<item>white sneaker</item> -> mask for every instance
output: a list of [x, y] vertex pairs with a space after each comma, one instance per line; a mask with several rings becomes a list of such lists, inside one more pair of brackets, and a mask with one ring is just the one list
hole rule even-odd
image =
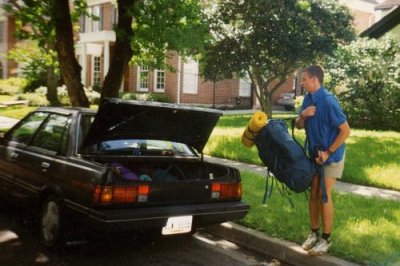
[[322, 239], [318, 241], [318, 242], [313, 248], [308, 251], [308, 254], [314, 256], [321, 255], [327, 253], [328, 250], [331, 245], [332, 242], [328, 242], [327, 240], [323, 239]]
[[314, 247], [316, 244], [318, 240], [318, 237], [316, 233], [312, 232], [313, 233], [310, 233], [307, 239], [303, 242], [302, 247], [303, 249], [307, 251]]

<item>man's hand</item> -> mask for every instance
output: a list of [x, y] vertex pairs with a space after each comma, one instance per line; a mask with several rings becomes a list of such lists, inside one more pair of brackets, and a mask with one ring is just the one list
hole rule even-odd
[[314, 116], [317, 110], [315, 106], [311, 105], [313, 106], [310, 106], [303, 110], [300, 115], [303, 119], [307, 119], [306, 118]]
[[318, 157], [315, 159], [316, 163], [321, 165], [326, 161], [327, 161], [330, 155], [330, 153], [327, 149], [327, 151], [320, 151], [319, 149], [318, 153]]

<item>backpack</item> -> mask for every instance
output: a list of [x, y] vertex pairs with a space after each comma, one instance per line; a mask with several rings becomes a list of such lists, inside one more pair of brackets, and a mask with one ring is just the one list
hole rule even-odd
[[[266, 183], [266, 190], [264, 196], [263, 202], [265, 205], [268, 191], [268, 179], [270, 176], [270, 172], [273, 174], [276, 180], [286, 185], [286, 187], [295, 192], [298, 193], [305, 191], [311, 186], [311, 182], [314, 176], [320, 172], [318, 167], [315, 162], [308, 157], [302, 147], [288, 132], [288, 128], [286, 124], [283, 120], [276, 120], [270, 119], [265, 127], [264, 126], [255, 138], [255, 143], [258, 150], [259, 157], [263, 163], [268, 169], [268, 173]], [[283, 185], [280, 193], [285, 196], [285, 188]], [[269, 194], [271, 195], [273, 184], [272, 183]], [[289, 197], [288, 199], [292, 206], [293, 205]]]

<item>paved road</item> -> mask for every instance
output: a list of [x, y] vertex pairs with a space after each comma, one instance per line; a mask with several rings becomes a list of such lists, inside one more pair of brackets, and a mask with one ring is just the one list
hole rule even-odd
[[98, 238], [94, 241], [86, 242], [69, 243], [66, 247], [56, 253], [50, 253], [40, 246], [36, 238], [36, 234], [32, 232], [32, 227], [26, 224], [25, 219], [8, 204], [0, 203], [0, 266], [31, 265], [94, 265], [98, 266], [109, 265], [115, 266], [132, 265], [205, 265], [209, 266], [232, 265], [285, 265], [274, 260], [221, 239], [201, 232], [192, 236], [168, 238], [151, 241], [142, 239], [132, 234], [118, 235]]

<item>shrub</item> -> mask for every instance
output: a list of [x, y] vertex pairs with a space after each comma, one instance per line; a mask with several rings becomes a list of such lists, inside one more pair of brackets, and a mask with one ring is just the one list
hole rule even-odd
[[94, 90], [84, 88], [85, 92], [85, 93], [88, 98], [90, 104], [99, 104], [100, 98], [100, 93]]
[[400, 130], [400, 42], [391, 36], [386, 37], [378, 40], [372, 39], [373, 40], [360, 39], [346, 46], [342, 46], [336, 51], [335, 56], [328, 61], [327, 70], [331, 79], [330, 85], [332, 86], [340, 101], [351, 125], [356, 127], [370, 129], [377, 129]]
[[58, 99], [62, 105], [71, 105], [70, 102], [66, 86], [64, 85], [62, 86], [57, 88], [57, 93]]
[[17, 78], [13, 77], [13, 78], [6, 79], [4, 80], [0, 80], [0, 94], [13, 95], [15, 95], [22, 92], [27, 83], [27, 80], [22, 78]]
[[38, 93], [27, 93], [23, 94], [20, 94], [17, 96], [17, 100], [29, 100], [29, 106], [47, 106], [49, 103], [45, 96]]
[[124, 93], [121, 97], [122, 99], [129, 100], [148, 101], [162, 102], [169, 103], [171, 102], [171, 100], [168, 96], [164, 94], [150, 93]]

